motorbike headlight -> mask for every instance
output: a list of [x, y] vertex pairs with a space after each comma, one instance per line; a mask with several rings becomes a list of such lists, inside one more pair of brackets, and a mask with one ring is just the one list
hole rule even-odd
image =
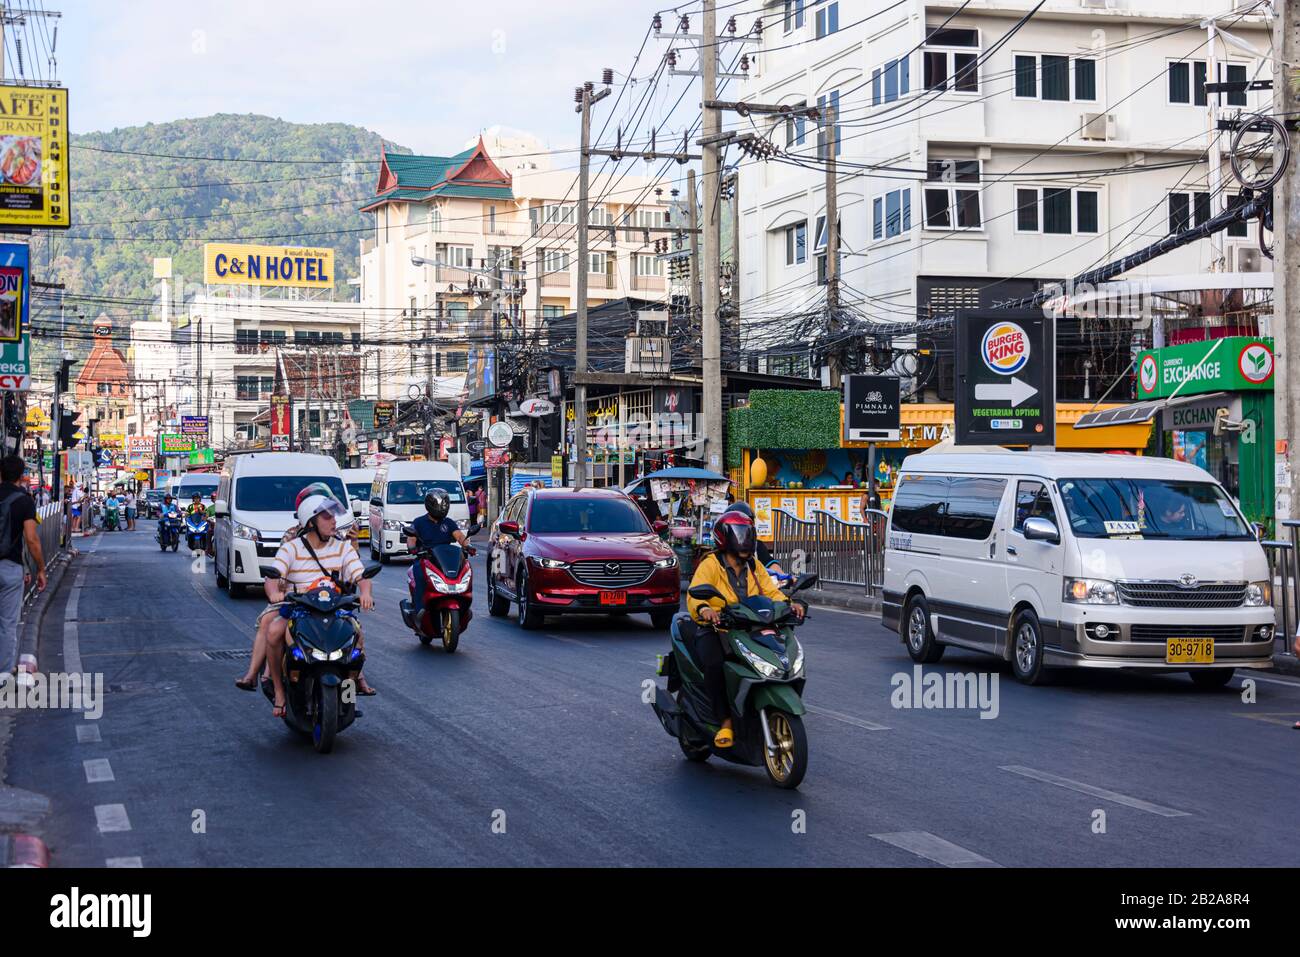
[[328, 661], [339, 661], [343, 659], [345, 655], [345, 651], [341, 649], [328, 654]]
[[1248, 584], [1243, 605], [1249, 607], [1261, 607], [1272, 606], [1272, 583], [1268, 581], [1259, 581]]
[[309, 652], [312, 659], [318, 661], [326, 661], [330, 660], [330, 655], [323, 651], [314, 648], [310, 648]]
[[793, 664], [788, 673], [792, 677], [799, 675], [802, 671], [804, 666], [804, 652], [801, 645], [793, 636], [791, 640], [794, 646], [794, 651]]
[[545, 558], [539, 559], [539, 563], [543, 568], [552, 569], [565, 569], [569, 567], [568, 563], [560, 560]]
[[781, 673], [778, 668], [752, 652], [739, 642], [735, 642], [735, 646], [741, 655], [752, 668], [765, 678], [777, 678]]
[[655, 569], [666, 569], [676, 567], [678, 563], [676, 556], [671, 556], [657, 561], [653, 564]]
[[234, 523], [232, 527], [232, 534], [234, 538], [256, 542], [259, 538], [259, 532], [254, 528], [237, 523]]
[[1119, 604], [1118, 592], [1115, 585], [1112, 581], [1080, 578], [1065, 578], [1063, 600], [1070, 603], [1112, 605]]

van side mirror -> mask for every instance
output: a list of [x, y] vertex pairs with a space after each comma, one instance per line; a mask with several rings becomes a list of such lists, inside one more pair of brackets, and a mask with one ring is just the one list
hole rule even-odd
[[229, 503], [223, 499], [218, 499], [215, 504], [215, 517], [229, 517]]
[[1039, 517], [1030, 517], [1025, 520], [1023, 528], [1023, 536], [1030, 541], [1039, 541], [1051, 544], [1060, 544], [1060, 535], [1059, 530], [1053, 522], [1047, 519]]

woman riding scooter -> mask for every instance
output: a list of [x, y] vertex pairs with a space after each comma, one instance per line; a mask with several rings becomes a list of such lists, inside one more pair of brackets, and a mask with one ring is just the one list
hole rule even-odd
[[[690, 586], [711, 585], [724, 597], [706, 602], [688, 597], [688, 608], [693, 622], [702, 627], [695, 629], [693, 637], [693, 654], [703, 670], [712, 709], [722, 725], [713, 742], [717, 748], [730, 748], [734, 742], [733, 724], [726, 696], [725, 675], [725, 649], [714, 628], [723, 609], [748, 597], [763, 595], [775, 601], [788, 601], [766, 570], [754, 560], [757, 538], [753, 520], [741, 510], [729, 510], [718, 519], [713, 528], [716, 549], [698, 564]], [[802, 603], [793, 603], [795, 617], [803, 619], [804, 609]]]

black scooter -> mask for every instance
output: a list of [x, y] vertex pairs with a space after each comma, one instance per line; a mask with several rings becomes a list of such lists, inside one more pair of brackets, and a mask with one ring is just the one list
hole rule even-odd
[[165, 552], [169, 548], [174, 552], [178, 550], [180, 541], [180, 531], [181, 523], [179, 518], [164, 515], [159, 518], [156, 540], [160, 546], [160, 550]]
[[[358, 647], [362, 632], [356, 613], [360, 600], [359, 595], [324, 586], [306, 593], [292, 593], [286, 596], [291, 605], [285, 654], [280, 662], [272, 662], [272, 667], [281, 667], [286, 694], [285, 725], [310, 736], [317, 752], [324, 754], [332, 751], [337, 734], [351, 725], [357, 717], [355, 684], [366, 659]], [[277, 580], [282, 576], [274, 566], [261, 566], [263, 578]], [[364, 578], [371, 579], [379, 573], [381, 566], [375, 562], [365, 567]], [[270, 681], [262, 681], [262, 688], [268, 699], [274, 702], [274, 688]], [[351, 682], [351, 693], [344, 693]]]

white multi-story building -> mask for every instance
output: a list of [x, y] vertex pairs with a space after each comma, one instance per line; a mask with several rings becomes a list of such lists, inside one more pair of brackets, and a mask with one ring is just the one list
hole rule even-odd
[[[569, 152], [557, 162], [538, 139], [494, 129], [451, 158], [384, 153], [375, 197], [362, 208], [375, 215], [375, 234], [361, 241], [361, 301], [366, 317], [365, 340], [381, 343], [381, 399], [405, 398], [412, 386], [433, 387], [434, 394], [453, 395], [463, 391], [470, 345], [491, 340], [492, 293], [496, 291], [497, 326], [533, 330], [540, 319], [568, 314], [576, 310], [577, 220], [576, 154]], [[655, 254], [654, 241], [664, 239], [671, 199], [669, 184], [626, 169], [638, 160], [634, 155], [609, 172], [591, 177], [591, 233], [588, 305], [596, 305], [626, 297], [665, 301], [668, 293], [665, 262]], [[505, 270], [484, 276], [497, 262]]]
[[[1206, 94], [1206, 80], [1272, 79], [1270, 32], [1259, 5], [1208, 0], [1048, 0], [1031, 17], [1032, 0], [912, 0], [901, 5], [878, 0], [789, 0], [768, 5], [761, 48], [743, 96], [759, 103], [834, 107], [838, 115], [838, 199], [843, 300], [871, 320], [895, 322], [951, 315], [955, 308], [997, 305], [1104, 264], [1219, 212], [1241, 192], [1226, 163], [1231, 133], [1219, 137], [1224, 161], [1216, 172], [1204, 159], [1213, 141], [1211, 103], [1224, 118], [1241, 111], [1271, 110], [1271, 91]], [[743, 163], [740, 176], [741, 296], [751, 349], [771, 349], [770, 317], [803, 310], [824, 291], [826, 175], [819, 153], [825, 133], [814, 120], [780, 119], [765, 130], [792, 159]], [[1255, 223], [1170, 253], [1128, 273], [1125, 278], [1271, 268], [1258, 251]], [[796, 372], [808, 362], [786, 347], [768, 363], [769, 371]], [[1063, 377], [1077, 376], [1090, 358], [1062, 353]], [[1218, 38], [1212, 42], [1203, 19], [1217, 15]]]

